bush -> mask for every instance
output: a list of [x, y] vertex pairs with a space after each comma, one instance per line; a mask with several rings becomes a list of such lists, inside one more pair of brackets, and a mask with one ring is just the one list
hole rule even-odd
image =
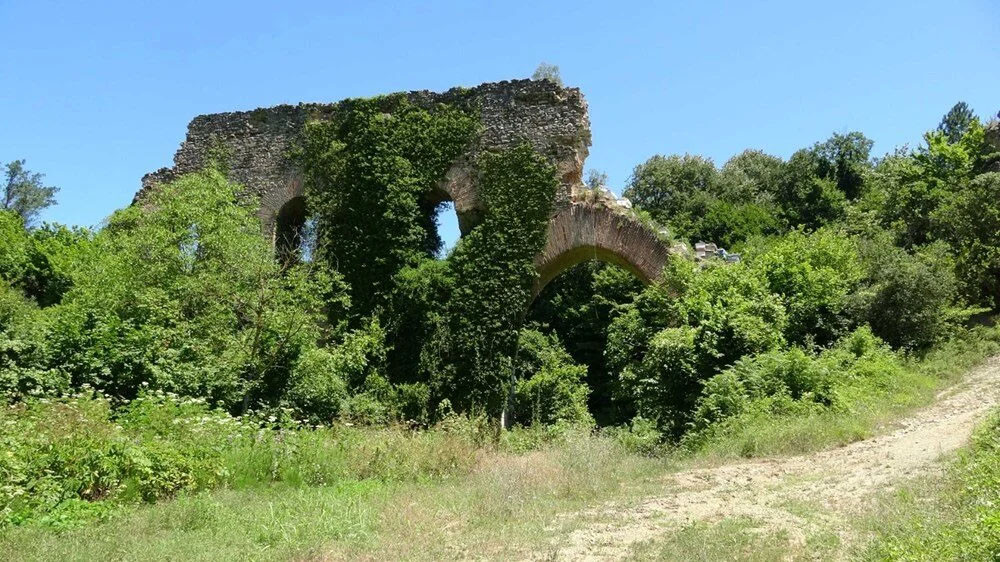
[[843, 406], [841, 392], [847, 387], [860, 385], [869, 389], [890, 386], [893, 380], [901, 375], [903, 367], [898, 357], [866, 327], [861, 327], [841, 340], [834, 346], [814, 356], [799, 348], [771, 352], [746, 358], [706, 382], [693, 414], [692, 434], [685, 438], [690, 443], [696, 443], [707, 434], [744, 415], [761, 414], [772, 416], [799, 414]]
[[345, 373], [342, 356], [323, 348], [316, 348], [304, 352], [289, 375], [288, 384], [284, 397], [291, 407], [303, 418], [315, 423], [327, 423], [336, 418], [341, 411], [343, 404], [348, 399], [347, 384], [343, 377]]
[[520, 338], [520, 348], [516, 373], [518, 377], [514, 387], [510, 410], [514, 421], [523, 425], [563, 422], [585, 424], [592, 424], [593, 420], [587, 408], [587, 401], [590, 390], [585, 383], [587, 367], [575, 364], [554, 335], [546, 336], [534, 330], [522, 330]]
[[646, 419], [637, 415], [628, 426], [613, 427], [605, 429], [605, 433], [613, 438], [629, 452], [645, 456], [657, 456], [665, 451], [663, 435], [658, 429], [655, 421]]
[[0, 412], [0, 442], [5, 453], [0, 459], [0, 525], [19, 524], [53, 512], [62, 514], [50, 523], [90, 515], [101, 515], [103, 511], [88, 509], [80, 500], [95, 502], [151, 501], [170, 496], [180, 491], [211, 487], [223, 481], [226, 476], [221, 452], [233, 434], [246, 430], [226, 415], [210, 411], [201, 400], [180, 401], [165, 397], [144, 397], [133, 403], [115, 423], [108, 400], [98, 396], [33, 401], [4, 408]]
[[770, 292], [780, 296], [787, 311], [788, 323], [785, 333], [788, 343], [828, 345], [843, 335], [849, 327], [851, 321], [848, 306], [849, 296], [858, 289], [863, 272], [856, 244], [853, 240], [832, 230], [825, 229], [811, 234], [794, 231], [748, 253], [746, 259], [752, 268], [759, 270], [766, 280]]
[[721, 247], [732, 250], [754, 237], [777, 234], [782, 226], [776, 216], [775, 209], [755, 203], [734, 204], [723, 200], [717, 200], [711, 204], [704, 216], [697, 221], [691, 234], [692, 240], [702, 240], [715, 242]]
[[865, 282], [851, 300], [852, 313], [860, 322], [869, 324], [874, 333], [894, 347], [913, 350], [922, 350], [945, 339], [974, 311], [961, 307], [959, 299], [959, 284], [954, 272], [953, 261], [947, 247], [937, 243], [912, 253], [894, 246], [884, 236], [861, 243], [861, 253], [865, 269]]

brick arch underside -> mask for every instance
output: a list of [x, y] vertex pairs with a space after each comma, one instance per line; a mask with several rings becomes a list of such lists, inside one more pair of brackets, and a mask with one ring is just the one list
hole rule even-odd
[[533, 291], [533, 299], [553, 279], [566, 270], [582, 262], [592, 259], [597, 259], [620, 266], [633, 273], [646, 284], [658, 279], [661, 275], [670, 253], [669, 247], [646, 225], [630, 215], [610, 208], [600, 203], [574, 203], [556, 214], [550, 221], [545, 248], [536, 258], [535, 263], [538, 274]]

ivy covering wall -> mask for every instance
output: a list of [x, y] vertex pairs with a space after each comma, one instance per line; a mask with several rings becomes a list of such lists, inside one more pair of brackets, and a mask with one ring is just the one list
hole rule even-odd
[[309, 210], [318, 222], [316, 257], [322, 265], [341, 274], [350, 286], [354, 320], [378, 316], [395, 345], [390, 350], [386, 369], [391, 382], [425, 386], [434, 405], [446, 399], [455, 407], [500, 413], [510, 387], [513, 360], [535, 273], [533, 258], [543, 245], [558, 183], [555, 168], [527, 143], [506, 151], [480, 153], [474, 163], [478, 191], [484, 207], [480, 224], [461, 240], [444, 263], [435, 257], [442, 244], [436, 229], [438, 199], [433, 193], [455, 160], [474, 144], [481, 124], [467, 111], [441, 104], [428, 108], [417, 106], [402, 95], [351, 101], [331, 120], [308, 123], [298, 155], [305, 173]]

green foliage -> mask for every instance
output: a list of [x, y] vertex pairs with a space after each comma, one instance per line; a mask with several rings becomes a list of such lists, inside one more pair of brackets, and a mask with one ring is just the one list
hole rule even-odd
[[865, 282], [852, 297], [851, 309], [858, 320], [871, 326], [875, 333], [894, 347], [917, 350], [924, 349], [947, 338], [961, 322], [967, 319], [970, 311], [965, 310], [958, 298], [959, 286], [955, 275], [954, 261], [944, 244], [935, 244], [913, 252], [894, 246], [884, 235], [862, 241], [859, 247], [865, 271]]
[[829, 177], [829, 162], [811, 150], [800, 150], [792, 155], [783, 168], [777, 183], [776, 198], [780, 205], [783, 220], [791, 225], [814, 229], [840, 218], [844, 215], [846, 206], [846, 196], [837, 186], [836, 179]]
[[346, 364], [353, 358], [345, 357], [341, 350], [332, 351], [322, 348], [306, 350], [300, 357], [289, 375], [287, 388], [284, 394], [285, 399], [303, 418], [315, 423], [326, 423], [336, 418], [348, 396], [347, 384], [343, 376], [348, 369]]
[[317, 259], [342, 275], [349, 285], [356, 317], [363, 317], [386, 305], [394, 276], [407, 266], [417, 266], [422, 259], [435, 256], [441, 245], [434, 220], [435, 203], [431, 194], [457, 157], [470, 145], [478, 131], [478, 122], [462, 111], [444, 105], [425, 110], [409, 102], [403, 95], [378, 98], [351, 100], [331, 120], [311, 122], [307, 125], [298, 155], [305, 172], [310, 212], [318, 218]]
[[746, 150], [727, 161], [721, 169], [719, 178], [721, 193], [720, 197], [725, 201], [735, 205], [746, 204], [754, 204], [768, 206], [773, 204], [778, 181], [784, 163], [781, 159], [758, 150]]
[[514, 386], [510, 410], [514, 422], [524, 425], [563, 422], [578, 424], [593, 424], [586, 402], [590, 391], [584, 381], [588, 371], [585, 366], [575, 364], [556, 338], [548, 337], [534, 330], [521, 330], [515, 373], [518, 379]]
[[16, 283], [23, 279], [30, 266], [30, 238], [28, 233], [25, 229], [23, 219], [15, 212], [0, 210], [0, 279], [4, 279], [9, 283]]
[[814, 356], [796, 347], [783, 352], [777, 350], [745, 358], [706, 382], [693, 415], [692, 432], [685, 436], [686, 445], [696, 447], [715, 433], [727, 431], [728, 426], [740, 424], [740, 416], [774, 416], [807, 415], [829, 408], [845, 407], [841, 395], [842, 389], [862, 382], [867, 385], [889, 385], [900, 376], [903, 366], [896, 355], [866, 328], [861, 328], [846, 337], [835, 346]]
[[755, 203], [734, 204], [723, 200], [715, 200], [709, 205], [705, 214], [694, 224], [691, 236], [693, 240], [712, 241], [724, 248], [731, 249], [736, 248], [751, 238], [776, 234], [781, 230], [781, 224], [775, 213], [773, 208]]
[[951, 143], [958, 142], [975, 122], [978, 120], [971, 108], [963, 101], [959, 101], [943, 116], [937, 130], [944, 134]]
[[594, 260], [577, 265], [558, 276], [543, 289], [529, 309], [528, 320], [537, 324], [540, 330], [550, 330], [556, 334], [576, 363], [587, 366], [587, 385], [591, 390], [589, 407], [599, 424], [606, 425], [627, 421], [631, 413], [619, 411], [619, 405], [613, 399], [617, 392], [617, 378], [609, 372], [605, 351], [607, 347], [609, 322], [617, 313], [618, 307], [632, 301], [642, 290], [642, 283], [631, 273], [617, 266]]
[[822, 143], [817, 143], [811, 151], [818, 157], [818, 168], [817, 172], [819, 176], [834, 181], [838, 190], [842, 192], [850, 201], [858, 198], [864, 190], [866, 178], [871, 167], [870, 158], [870, 151], [873, 145], [873, 141], [865, 137], [862, 133], [856, 131], [843, 135], [835, 132], [831, 138]]
[[667, 269], [663, 285], [653, 285], [611, 322], [607, 355], [610, 363], [619, 376], [623, 395], [634, 404], [636, 413], [645, 418], [656, 420], [663, 432], [677, 436], [683, 431], [702, 383], [743, 356], [767, 351], [783, 345], [787, 316], [779, 297], [769, 292], [765, 276], [745, 264], [710, 266], [700, 271], [676, 258]]
[[760, 248], [756, 248], [745, 257], [752, 268], [760, 271], [766, 280], [770, 292], [780, 297], [787, 311], [788, 323], [785, 335], [789, 343], [828, 345], [844, 333], [850, 322], [848, 306], [849, 297], [859, 286], [863, 273], [857, 249], [854, 241], [832, 230], [822, 230], [812, 234], [794, 231]]
[[275, 401], [301, 351], [337, 337], [339, 326], [321, 323], [325, 315], [347, 305], [337, 280], [317, 271], [309, 272], [305, 265], [283, 270], [274, 259], [251, 209], [236, 204], [236, 187], [213, 170], [183, 177], [152, 192], [146, 207], [133, 207], [116, 213], [92, 242], [87, 257], [74, 267], [72, 287], [63, 295], [60, 304], [44, 309], [46, 358], [42, 366], [60, 371], [76, 386], [87, 383], [118, 398], [134, 398], [143, 382], [153, 388], [207, 398], [212, 402], [238, 411], [261, 402]]
[[992, 172], [978, 175], [952, 197], [936, 216], [942, 224], [943, 236], [955, 250], [955, 258], [958, 276], [962, 281], [965, 295], [972, 301], [995, 307], [1000, 303], [1000, 173]]
[[0, 444], [6, 454], [0, 456], [0, 528], [30, 523], [64, 528], [108, 515], [118, 505], [156, 500], [215, 487], [244, 488], [275, 482], [319, 486], [359, 480], [402, 481], [436, 478], [469, 471], [476, 459], [478, 425], [457, 417], [433, 431], [416, 433], [401, 429], [357, 430], [346, 427], [313, 430], [291, 423], [272, 425], [274, 417], [259, 423], [210, 409], [202, 399], [183, 399], [166, 393], [143, 394], [116, 414], [101, 395], [33, 400], [0, 409]]
[[718, 173], [712, 161], [698, 156], [687, 155], [681, 156], [673, 155], [669, 156], [655, 155], [635, 168], [623, 195], [639, 207], [649, 212], [653, 218], [663, 224], [669, 224], [682, 232], [687, 232], [695, 219], [709, 203], [717, 189]]
[[957, 142], [950, 142], [946, 134], [940, 131], [928, 132], [925, 136], [926, 145], [912, 154], [900, 153], [883, 159], [875, 169], [873, 180], [874, 188], [868, 196], [867, 205], [872, 208], [883, 226], [897, 232], [901, 243], [906, 246], [920, 245], [938, 239], [946, 239], [951, 228], [948, 214], [940, 214], [954, 197], [961, 194], [976, 175], [984, 170], [989, 154], [982, 126], [975, 120]]
[[531, 80], [547, 80], [552, 82], [558, 86], [562, 87], [563, 83], [560, 74], [559, 66], [544, 62], [543, 62], [541, 62], [531, 76]]
[[26, 160], [16, 160], [6, 164], [5, 177], [2, 194], [0, 192], [0, 211], [12, 211], [21, 217], [26, 225], [32, 225], [41, 211], [55, 203], [55, 195], [60, 189], [50, 186], [45, 186], [43, 182], [44, 175], [32, 172], [24, 167]]
[[479, 407], [492, 414], [500, 412], [512, 371], [512, 358], [517, 348], [518, 336], [535, 277], [534, 257], [542, 248], [558, 182], [552, 164], [526, 144], [504, 152], [483, 154], [478, 164], [480, 172], [480, 193], [486, 209], [482, 223], [460, 240], [448, 261], [455, 284], [448, 310], [451, 345], [449, 352], [454, 369], [438, 378], [436, 386], [462, 408]]

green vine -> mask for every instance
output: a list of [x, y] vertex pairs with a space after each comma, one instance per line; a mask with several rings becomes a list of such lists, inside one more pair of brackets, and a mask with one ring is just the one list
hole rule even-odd
[[367, 315], [386, 304], [394, 275], [404, 267], [417, 265], [421, 260], [434, 256], [441, 246], [435, 223], [436, 205], [428, 196], [454, 161], [470, 144], [478, 132], [479, 125], [476, 119], [457, 109], [442, 105], [429, 109], [418, 107], [401, 95], [351, 101], [331, 121], [317, 121], [307, 124], [299, 156], [304, 170], [310, 211], [317, 219], [317, 257], [341, 272], [351, 287], [353, 309], [356, 316]]
[[555, 168], [527, 144], [506, 151], [480, 154], [477, 163], [479, 195], [484, 207], [481, 223], [462, 239], [445, 264], [434, 258], [442, 243], [436, 231], [437, 204], [432, 194], [453, 163], [472, 146], [481, 125], [469, 114], [451, 106], [419, 107], [400, 95], [348, 102], [331, 120], [311, 122], [306, 127], [298, 155], [305, 173], [309, 211], [317, 220], [317, 259], [339, 272], [350, 285], [354, 318], [380, 314], [393, 342], [386, 367], [391, 382], [429, 384], [435, 402], [446, 398], [457, 407], [498, 413], [506, 395], [520, 328], [535, 274], [533, 259], [542, 247], [558, 184]]
[[505, 398], [521, 325], [535, 277], [534, 257], [542, 249], [558, 183], [555, 167], [526, 144], [505, 152], [483, 154], [478, 163], [480, 170], [480, 194], [487, 209], [482, 224], [461, 240], [449, 261], [455, 285], [448, 308], [455, 378], [442, 382], [447, 394], [461, 398], [459, 404], [467, 408], [484, 408], [491, 413], [499, 412]]

